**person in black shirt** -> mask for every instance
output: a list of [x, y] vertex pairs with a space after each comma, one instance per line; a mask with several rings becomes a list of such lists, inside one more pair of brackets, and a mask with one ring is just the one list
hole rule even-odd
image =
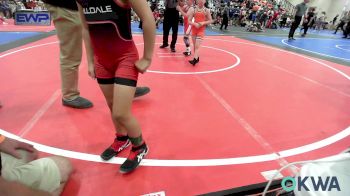
[[309, 28], [310, 26], [311, 28], [314, 23], [315, 17], [314, 8], [310, 8], [308, 13], [307, 14], [304, 19], [303, 26], [304, 27], [300, 30], [304, 29], [304, 34], [303, 32], [302, 37], [306, 37], [304, 36], [306, 35]]
[[294, 21], [291, 27], [289, 32], [288, 39], [289, 41], [294, 40], [295, 40], [294, 37], [295, 30], [298, 28], [303, 16], [304, 16], [306, 11], [307, 11], [307, 2], [308, 4], [310, 0], [303, 0], [303, 2], [297, 5], [296, 6], [296, 11]]
[[229, 17], [229, 9], [227, 5], [226, 3], [223, 9], [223, 20], [221, 25], [220, 30], [223, 30], [224, 25], [225, 26], [225, 30], [227, 30]]
[[172, 30], [172, 40], [170, 46], [172, 52], [176, 52], [175, 47], [177, 40], [178, 29], [179, 21], [179, 12], [176, 8], [178, 4], [178, 1], [176, 0], [166, 0], [164, 1], [165, 5], [166, 9], [165, 8], [163, 27], [163, 44], [159, 47], [161, 48], [165, 48], [169, 46], [168, 42], [168, 38], [170, 30], [171, 28]]
[[339, 16], [339, 14], [337, 14], [334, 18], [332, 22], [332, 23], [334, 27], [335, 23], [337, 20]]
[[350, 34], [350, 20], [347, 24], [347, 25], [344, 31], [344, 37], [342, 38], [347, 38]]

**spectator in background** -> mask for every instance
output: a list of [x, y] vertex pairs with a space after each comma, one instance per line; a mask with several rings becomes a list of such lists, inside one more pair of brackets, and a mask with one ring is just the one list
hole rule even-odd
[[294, 37], [295, 30], [297, 29], [301, 21], [303, 16], [305, 13], [307, 9], [307, 5], [305, 4], [309, 3], [309, 0], [304, 0], [304, 1], [296, 6], [296, 10], [295, 19], [290, 29], [289, 36], [288, 35], [289, 40], [295, 40]]
[[[30, 189], [39, 190], [55, 195], [60, 195], [72, 171], [72, 165], [68, 159], [56, 156], [53, 156], [45, 158], [37, 159], [37, 150], [31, 145], [8, 138], [6, 138], [2, 135], [0, 135], [0, 160], [1, 176], [0, 183], [3, 187], [6, 184], [16, 187], [16, 185], [9, 182], [16, 182], [26, 186]], [[7, 190], [11, 192], [16, 190]], [[2, 189], [0, 191], [7, 191]]]
[[160, 20], [160, 14], [158, 9], [156, 7], [153, 12], [153, 15], [155, 19], [156, 26], [157, 30], [159, 27], [158, 27]]
[[334, 26], [339, 16], [339, 14], [337, 14], [334, 18], [332, 22], [333, 26]]
[[276, 24], [275, 26], [274, 23], [278, 18], [280, 14], [279, 10], [276, 10], [271, 12], [273, 12], [273, 14], [269, 21], [268, 20], [267, 28], [277, 28]]
[[324, 29], [324, 26], [327, 18], [326, 16], [326, 12], [322, 12], [320, 16], [317, 18], [316, 25], [316, 30], [318, 30], [321, 31], [319, 30]]
[[286, 11], [283, 11], [281, 17], [282, 21], [281, 19], [280, 27], [283, 28], [286, 26], [288, 15]]
[[256, 20], [257, 13], [260, 8], [261, 7], [257, 5], [253, 5], [251, 17], [251, 21], [254, 23]]
[[176, 52], [175, 46], [176, 46], [178, 32], [179, 18], [179, 13], [176, 8], [178, 4], [177, 0], [165, 0], [165, 7], [166, 7], [164, 15], [163, 28], [163, 44], [159, 47], [161, 48], [165, 48], [169, 46], [168, 41], [168, 40], [170, 29], [172, 29], [172, 40], [170, 45], [171, 51], [172, 52]]
[[45, 7], [43, 2], [41, 1], [37, 1], [36, 6], [34, 9], [34, 11], [41, 11], [45, 10]]
[[219, 24], [219, 26], [222, 22], [222, 13], [221, 9], [216, 9], [216, 24]]
[[288, 16], [287, 19], [287, 25], [285, 26], [290, 27], [292, 24], [291, 16]]
[[268, 20], [268, 15], [266, 11], [264, 11], [261, 16], [259, 20], [261, 26], [264, 27], [266, 26], [267, 18]]
[[238, 7], [234, 7], [234, 19], [233, 23], [235, 26], [239, 25], [240, 13], [240, 9]]
[[348, 18], [347, 21], [347, 25], [345, 29], [344, 30], [344, 37], [342, 38], [347, 38], [350, 34], [350, 12], [349, 10], [347, 14]]
[[2, 12], [0, 12], [0, 24], [6, 25], [9, 23], [6, 22], [6, 18], [4, 16]]
[[8, 4], [5, 0], [0, 0], [0, 11], [3, 15], [3, 17], [7, 18], [11, 18], [11, 9]]
[[25, 5], [22, 3], [24, 2], [18, 1], [16, 3], [16, 11], [18, 11], [26, 9]]
[[7, 19], [8, 15], [10, 15], [10, 9], [7, 5], [4, 0], [0, 0], [0, 24], [7, 25], [8, 23], [6, 21], [6, 17]]
[[131, 13], [132, 18], [132, 22], [138, 22], [139, 20], [139, 18], [136, 13], [132, 10]]
[[227, 4], [225, 4], [225, 6], [222, 11], [222, 23], [220, 29], [221, 30], [223, 30], [224, 25], [225, 26], [225, 30], [227, 30], [229, 15], [229, 9]]
[[274, 11], [271, 9], [269, 9], [268, 14], [268, 20], [269, 22], [272, 18], [274, 14]]
[[334, 33], [335, 35], [340, 27], [344, 33], [345, 31], [344, 26], [349, 20], [350, 22], [349, 14], [350, 16], [350, 11], [346, 12], [340, 20], [340, 22], [337, 26], [335, 31]]
[[[350, 33], [350, 21], [349, 23], [348, 21], [347, 26], [344, 32], [344, 37], [342, 38], [347, 38], [348, 37]], [[349, 38], [350, 38], [350, 37], [349, 37]]]
[[27, 9], [34, 9], [37, 5], [37, 3], [35, 1], [31, 0], [29, 1], [27, 1], [26, 4], [25, 3]]
[[301, 28], [301, 30], [304, 29], [304, 34], [303, 32], [302, 37], [305, 37], [310, 26], [311, 27], [312, 27], [315, 19], [315, 12], [314, 14], [315, 9], [314, 8], [310, 8], [309, 11], [305, 17], [304, 16], [303, 28]]
[[17, 6], [16, 1], [13, 0], [13, 1], [6, 0], [6, 1], [8, 4], [10, 8], [12, 18], [13, 16], [14, 18], [13, 14], [15, 13], [16, 9], [16, 4]]

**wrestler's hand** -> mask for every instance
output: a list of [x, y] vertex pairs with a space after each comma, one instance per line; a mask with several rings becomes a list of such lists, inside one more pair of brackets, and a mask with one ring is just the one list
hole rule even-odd
[[143, 58], [139, 60], [135, 63], [135, 65], [140, 73], [142, 73], [146, 72], [146, 71], [149, 67], [151, 63], [151, 60]]
[[95, 70], [94, 65], [89, 64], [88, 67], [88, 74], [92, 79], [96, 79], [95, 72]]
[[195, 23], [193, 24], [197, 29], [200, 28], [201, 25], [198, 23]]
[[32, 145], [9, 138], [5, 138], [5, 139], [0, 145], [0, 152], [2, 152], [11, 155], [16, 158], [19, 159], [21, 159], [22, 158], [20, 154], [17, 150], [24, 150], [30, 153], [29, 158], [31, 160], [35, 160], [37, 157], [37, 151]]

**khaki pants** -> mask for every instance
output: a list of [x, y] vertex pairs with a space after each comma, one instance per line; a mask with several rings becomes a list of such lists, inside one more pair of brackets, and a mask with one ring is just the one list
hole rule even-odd
[[53, 160], [49, 158], [45, 158], [39, 159], [29, 162], [27, 160], [27, 152], [20, 150], [20, 152], [22, 159], [17, 159], [12, 156], [5, 153], [1, 153], [1, 159], [2, 165], [1, 176], [6, 180], [10, 181], [14, 181], [25, 185], [31, 188], [40, 190], [52, 193], [60, 187], [61, 179], [59, 168]]
[[78, 78], [79, 66], [81, 62], [82, 54], [82, 27], [81, 22], [78, 11], [73, 11], [68, 9], [57, 7], [46, 3], [46, 7], [51, 14], [52, 19], [56, 29], [60, 45], [60, 58], [61, 78], [61, 82], [62, 93], [63, 99], [68, 100], [72, 100], [76, 98], [80, 95], [78, 88]]

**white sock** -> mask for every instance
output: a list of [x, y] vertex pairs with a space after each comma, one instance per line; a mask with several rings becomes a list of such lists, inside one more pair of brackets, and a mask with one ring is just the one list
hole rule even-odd
[[191, 52], [191, 48], [190, 47], [186, 47], [186, 52]]

